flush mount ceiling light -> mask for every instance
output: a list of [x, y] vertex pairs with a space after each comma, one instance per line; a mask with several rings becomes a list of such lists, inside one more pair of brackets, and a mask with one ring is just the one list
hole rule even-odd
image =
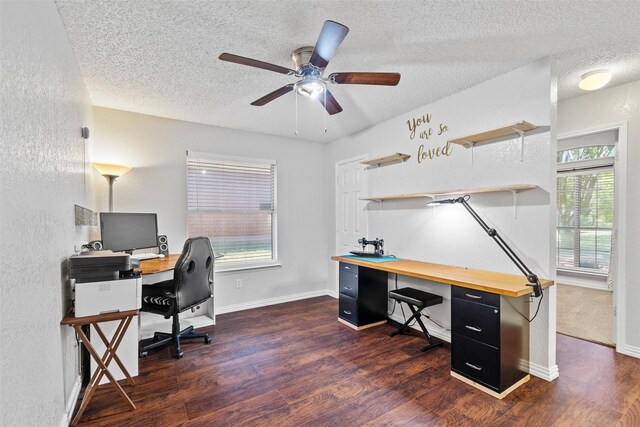
[[599, 89], [605, 86], [610, 80], [612, 76], [610, 72], [604, 68], [600, 70], [596, 70], [586, 73], [582, 75], [581, 80], [579, 84], [580, 89], [590, 91]]

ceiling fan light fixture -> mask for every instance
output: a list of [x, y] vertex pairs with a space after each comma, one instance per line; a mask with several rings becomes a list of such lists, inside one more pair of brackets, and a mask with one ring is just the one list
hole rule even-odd
[[325, 89], [325, 84], [320, 80], [313, 79], [315, 80], [304, 80], [296, 84], [296, 91], [301, 95], [315, 99], [319, 97], [323, 93]]
[[601, 70], [596, 70], [586, 73], [581, 76], [581, 80], [578, 86], [580, 89], [588, 91], [595, 90], [599, 89], [605, 86], [611, 79], [612, 75], [608, 70], [604, 69], [599, 69]]

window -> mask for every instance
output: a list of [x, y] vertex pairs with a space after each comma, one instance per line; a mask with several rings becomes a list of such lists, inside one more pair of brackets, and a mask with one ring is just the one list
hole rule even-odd
[[615, 143], [617, 132], [606, 133], [560, 141], [559, 145], [562, 149], [558, 151], [557, 202], [557, 268], [592, 273], [608, 274], [610, 265], [611, 243], [614, 214], [614, 177]]
[[187, 157], [188, 229], [188, 236], [202, 235], [209, 237], [215, 250], [224, 254], [223, 258], [217, 259], [217, 263], [249, 266], [275, 263], [277, 257], [275, 228], [276, 220], [276, 161], [223, 157], [216, 157], [210, 154], [189, 152]]

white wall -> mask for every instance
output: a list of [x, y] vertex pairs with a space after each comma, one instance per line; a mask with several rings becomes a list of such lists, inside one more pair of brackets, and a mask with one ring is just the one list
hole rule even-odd
[[558, 132], [562, 133], [582, 130], [612, 123], [627, 122], [627, 171], [626, 218], [626, 246], [617, 252], [625, 258], [625, 271], [622, 279], [626, 284], [625, 312], [626, 332], [626, 347], [622, 351], [640, 357], [640, 313], [637, 309], [637, 303], [640, 299], [640, 289], [638, 277], [640, 277], [640, 239], [640, 190], [640, 121], [640, 81], [598, 91], [560, 102], [558, 106]]
[[[552, 167], [555, 142], [548, 131], [553, 111], [550, 104], [551, 67], [546, 60], [511, 72], [456, 94], [379, 124], [357, 135], [330, 143], [328, 174], [333, 178], [335, 162], [364, 153], [372, 158], [396, 152], [412, 154], [406, 163], [385, 165], [368, 171], [370, 196], [456, 189], [466, 189], [515, 184], [535, 184], [541, 188], [519, 193], [515, 219], [511, 193], [473, 194], [470, 203], [490, 226], [495, 227], [531, 269], [541, 277], [550, 278], [552, 274], [551, 253], [552, 202], [555, 198], [555, 184]], [[369, 237], [384, 238], [386, 251], [399, 257], [515, 274], [522, 274], [461, 206], [425, 207], [425, 200], [384, 201], [382, 207], [376, 202], [369, 202]], [[474, 151], [474, 163], [471, 167], [471, 150], [455, 145], [450, 156], [417, 162], [418, 147], [422, 144], [427, 148], [441, 147], [450, 139], [488, 130], [524, 120], [543, 127], [539, 133], [525, 136], [524, 161], [520, 162], [520, 147], [518, 139], [477, 146]], [[546, 292], [539, 316], [532, 324], [531, 354], [532, 372], [547, 379], [557, 375], [555, 363], [555, 287]], [[400, 276], [398, 286], [422, 287], [443, 295], [446, 300], [444, 306], [430, 310], [434, 318], [449, 328], [449, 287]], [[431, 113], [431, 124], [418, 127], [415, 138], [411, 139], [407, 121]], [[335, 197], [331, 196], [327, 212], [331, 219], [330, 228], [335, 231]], [[336, 290], [337, 266], [331, 264], [329, 289]], [[433, 136], [421, 140], [419, 133], [433, 127]], [[436, 134], [441, 122], [450, 129], [441, 135]], [[329, 246], [335, 249], [335, 237]]]
[[[282, 266], [248, 271], [220, 273], [216, 274], [215, 303], [217, 310], [234, 310], [259, 304], [265, 300], [273, 302], [297, 296], [326, 294], [327, 269], [324, 261], [329, 255], [326, 245], [328, 231], [326, 172], [326, 146], [316, 143], [227, 129], [103, 108], [94, 108], [95, 148], [92, 154], [93, 161], [126, 164], [134, 168], [117, 180], [114, 186], [114, 211], [157, 212], [159, 232], [168, 235], [171, 253], [179, 253], [187, 236], [186, 203], [186, 150], [254, 158], [275, 159], [277, 163], [278, 252]], [[96, 193], [102, 195], [101, 208], [107, 210], [107, 181], [101, 178]], [[236, 279], [243, 279], [243, 288], [236, 289]]]
[[91, 126], [90, 102], [55, 4], [51, 2], [4, 2], [0, 4], [1, 25], [2, 77], [0, 81], [2, 92], [0, 199], [0, 251], [2, 262], [0, 379], [0, 424], [4, 426], [54, 426], [68, 422], [65, 405], [77, 394], [78, 367], [76, 342], [71, 328], [60, 326], [60, 322], [70, 304], [70, 291], [63, 262], [74, 251], [74, 243], [87, 239], [87, 229], [74, 226], [74, 203], [91, 208], [91, 198], [85, 198], [83, 165], [84, 143], [80, 136], [80, 127]]

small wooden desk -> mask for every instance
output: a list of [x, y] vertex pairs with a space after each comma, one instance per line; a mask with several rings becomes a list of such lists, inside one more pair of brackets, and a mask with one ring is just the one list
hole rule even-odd
[[[129, 405], [132, 410], [137, 409], [133, 403], [122, 388], [115, 379], [108, 369], [110, 362], [114, 359], [126, 377], [127, 381], [130, 385], [135, 385], [135, 382], [116, 353], [119, 346], [133, 318], [138, 314], [138, 310], [129, 310], [131, 311], [118, 312], [82, 317], [76, 317], [71, 313], [63, 318], [60, 325], [68, 325], [73, 327], [88, 351], [95, 361], [98, 367], [92, 376], [86, 389], [79, 409], [72, 421], [71, 425], [77, 425], [103, 375], [106, 375], [110, 382], [125, 402]], [[92, 345], [89, 339], [81, 328], [86, 325], [90, 325], [94, 327], [106, 348], [105, 353], [100, 357]], [[99, 323], [107, 322], [121, 320], [110, 342], [99, 326]]]

